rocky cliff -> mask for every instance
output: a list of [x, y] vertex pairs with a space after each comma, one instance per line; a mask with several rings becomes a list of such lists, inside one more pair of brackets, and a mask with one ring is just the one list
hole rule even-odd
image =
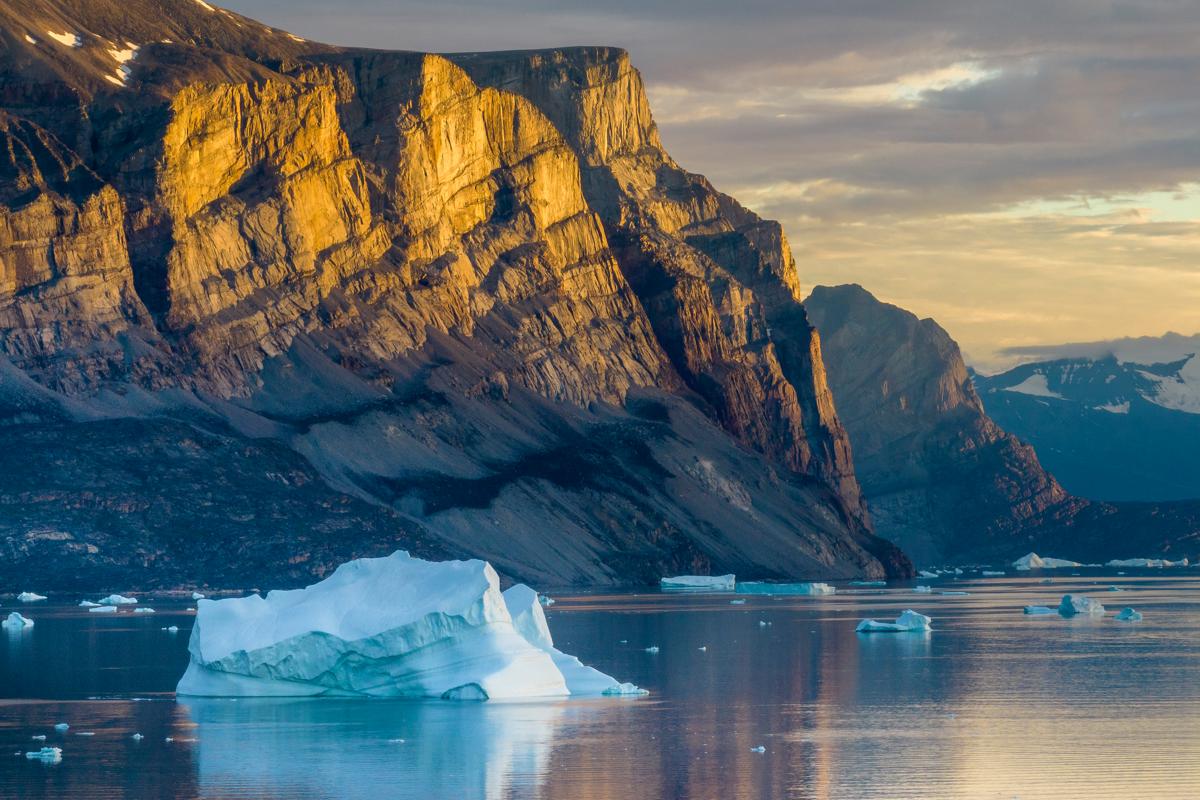
[[[870, 534], [843, 429], [826, 383], [819, 339], [805, 318], [796, 269], [782, 232], [674, 163], [661, 147], [639, 77], [623, 52], [601, 48], [454, 56], [340, 49], [314, 44], [197, 0], [0, 0], [0, 171], [0, 417], [13, 471], [28, 451], [36, 471], [4, 483], [0, 529], [7, 573], [70, 586], [119, 576], [138, 583], [308, 580], [343, 558], [409, 545], [420, 553], [485, 556], [511, 576], [549, 584], [641, 582], [676, 569], [784, 577], [904, 574], [910, 567], [896, 548]], [[196, 555], [215, 545], [231, 555], [222, 565]], [[238, 522], [221, 523], [223, 502]]]
[[1033, 448], [1000, 428], [985, 412], [957, 345], [937, 323], [878, 300], [860, 286], [816, 287], [804, 304], [823, 337], [829, 364], [829, 377], [854, 448], [855, 464], [877, 532], [899, 543], [919, 563], [930, 564], [1009, 560], [1032, 550], [1087, 561], [1160, 553], [1193, 557], [1200, 551], [1200, 504], [1117, 504], [1096, 502], [1069, 494], [1042, 466]]

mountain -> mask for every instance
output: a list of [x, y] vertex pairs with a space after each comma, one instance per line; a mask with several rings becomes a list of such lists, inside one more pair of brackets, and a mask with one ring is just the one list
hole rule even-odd
[[1008, 561], [1032, 550], [1085, 561], [1125, 557], [1142, 552], [1194, 556], [1200, 549], [1200, 504], [1099, 503], [1069, 494], [1043, 466], [1033, 448], [998, 425], [986, 411], [956, 344], [937, 323], [880, 301], [860, 286], [815, 287], [805, 304], [810, 317], [821, 334], [830, 381], [852, 443], [857, 473], [878, 533], [895, 541], [920, 564]]
[[[1200, 357], [1200, 343], [1181, 337], [1171, 337], [1154, 347], [1142, 340], [1140, 349], [1114, 347], [1090, 357], [1082, 355], [1024, 364], [996, 376], [974, 376], [989, 414], [1000, 424], [1033, 444], [1044, 462], [1072, 492], [1097, 499], [1154, 501], [1200, 498], [1200, 464], [1195, 455], [1200, 447]], [[1122, 359], [1131, 349], [1138, 358], [1162, 356], [1171, 360], [1164, 362], [1136, 362]], [[1196, 346], [1193, 352], [1179, 350], [1181, 344]]]
[[911, 574], [905, 555], [869, 531], [848, 442], [826, 382], [820, 343], [801, 306], [798, 274], [783, 232], [677, 165], [662, 148], [639, 75], [623, 51], [599, 47], [508, 53], [443, 55], [346, 49], [312, 43], [199, 0], [0, 0], [0, 354], [0, 577], [41, 587], [296, 584], [324, 575], [340, 561], [406, 547], [423, 556], [483, 556], [507, 576], [544, 585], [640, 583], [680, 571], [733, 571], [748, 577], [849, 577]]

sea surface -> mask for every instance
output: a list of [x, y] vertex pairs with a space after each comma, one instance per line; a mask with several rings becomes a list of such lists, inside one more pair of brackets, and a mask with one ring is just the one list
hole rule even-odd
[[[650, 689], [649, 697], [528, 703], [306, 699], [177, 700], [172, 691], [186, 664], [192, 601], [142, 596], [156, 614], [89, 614], [66, 596], [28, 605], [0, 599], [0, 617], [16, 609], [36, 621], [33, 629], [0, 632], [0, 798], [208, 798], [214, 800], [542, 798], [568, 800], [659, 798], [903, 798], [1148, 799], [1200, 797], [1200, 569], [1044, 572], [996, 578], [921, 580], [938, 590], [967, 591], [967, 596], [913, 593], [913, 582], [878, 588], [840, 586], [836, 596], [748, 596], [682, 593], [560, 595], [547, 614], [558, 647], [617, 677]], [[1065, 592], [1089, 594], [1110, 608], [1104, 619], [1024, 616], [1024, 604], [1056, 605]], [[860, 618], [892, 619], [908, 607], [934, 618], [930, 634], [855, 634]], [[23, 756], [45, 744], [63, 748], [61, 764], [43, 764]], [[1111, 614], [1127, 605], [1145, 613], [1141, 623], [1116, 623]]]

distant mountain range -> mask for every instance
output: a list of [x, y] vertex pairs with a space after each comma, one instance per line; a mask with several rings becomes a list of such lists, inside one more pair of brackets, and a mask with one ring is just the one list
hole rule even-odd
[[1157, 339], [1130, 339], [1044, 349], [1057, 358], [1024, 364], [997, 375], [973, 377], [988, 413], [1000, 425], [1033, 445], [1044, 463], [1071, 492], [1095, 499], [1151, 501], [1200, 498], [1200, 337], [1185, 337], [1173, 334]]

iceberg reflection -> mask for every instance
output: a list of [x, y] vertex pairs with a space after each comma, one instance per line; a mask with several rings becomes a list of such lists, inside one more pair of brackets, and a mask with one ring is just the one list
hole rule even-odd
[[233, 796], [246, 787], [254, 787], [257, 796], [300, 797], [338, 797], [347, 800], [377, 800], [381, 795], [428, 800], [535, 796], [547, 773], [552, 747], [565, 710], [565, 703], [480, 703], [404, 700], [265, 698], [230, 700], [190, 698], [178, 701], [197, 725], [195, 749], [199, 784], [202, 796]]

